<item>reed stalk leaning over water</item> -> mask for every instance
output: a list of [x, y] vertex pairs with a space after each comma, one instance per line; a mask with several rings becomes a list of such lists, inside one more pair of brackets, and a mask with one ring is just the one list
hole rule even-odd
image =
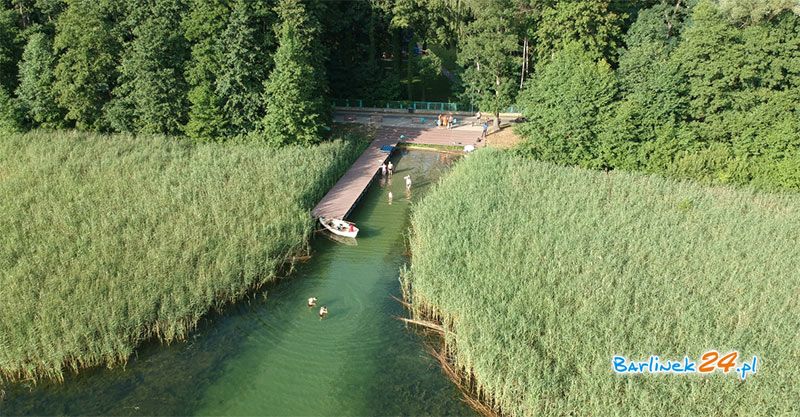
[[125, 362], [139, 342], [155, 336], [166, 342], [184, 337], [208, 310], [237, 299], [251, 289], [276, 279], [283, 263], [304, 250], [313, 224], [308, 212], [357, 156], [364, 143], [342, 140], [307, 148], [291, 147], [270, 150], [259, 144], [196, 144], [172, 139], [119, 136], [109, 137], [76, 133], [33, 133], [0, 139], [0, 375], [8, 379], [62, 378], [64, 369]]
[[[800, 319], [798, 299], [800, 254], [800, 195], [759, 193], [748, 189], [707, 187], [650, 176], [618, 172], [608, 174], [554, 166], [517, 157], [512, 153], [486, 149], [465, 158], [416, 206], [412, 214], [411, 269], [401, 276], [414, 319], [441, 323], [445, 329], [443, 354], [475, 384], [475, 391], [494, 410], [510, 416], [623, 415], [715, 416], [720, 415], [793, 415], [800, 395], [800, 338], [796, 337]], [[763, 363], [758, 373], [741, 382], [735, 374], [619, 376], [611, 368], [612, 355], [619, 354], [640, 360], [656, 354], [665, 359], [695, 358], [711, 348], [724, 352], [739, 350], [742, 362], [758, 354]]]

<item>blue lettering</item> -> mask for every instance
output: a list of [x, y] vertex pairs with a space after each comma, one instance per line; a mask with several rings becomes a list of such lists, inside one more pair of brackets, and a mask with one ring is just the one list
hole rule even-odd
[[740, 369], [740, 378], [741, 380], [745, 380], [749, 372], [750, 373], [756, 374], [757, 362], [757, 356], [754, 356], [752, 360], [752, 364], [744, 363]]
[[628, 368], [628, 372], [638, 373], [639, 371], [639, 369], [637, 367], [636, 363], [637, 362], [631, 361]]
[[694, 361], [690, 361], [688, 357], [689, 356], [685, 356], [684, 361], [684, 372], [697, 372], [695, 367], [696, 363]]
[[615, 372], [619, 373], [623, 373], [627, 372], [627, 368], [625, 365], [626, 359], [623, 357], [618, 356], [614, 356], [612, 360], [612, 365], [614, 369]]

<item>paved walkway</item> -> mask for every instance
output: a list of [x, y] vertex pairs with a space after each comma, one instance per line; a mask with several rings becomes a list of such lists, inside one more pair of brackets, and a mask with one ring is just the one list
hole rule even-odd
[[379, 128], [377, 134], [377, 138], [394, 139], [401, 143], [425, 145], [452, 146], [464, 147], [471, 144], [477, 148], [483, 146], [484, 142], [478, 142], [481, 134], [481, 128], [473, 129], [448, 129], [433, 127], [424, 128], [402, 127], [389, 127], [385, 126]]
[[[338, 123], [350, 123], [369, 124], [381, 126], [400, 127], [407, 127], [421, 129], [436, 128], [437, 115], [423, 114], [384, 113], [374, 114], [366, 112], [351, 111], [337, 111], [333, 113], [334, 121]], [[481, 125], [472, 125], [475, 120], [475, 116], [469, 117], [460, 117], [456, 116], [457, 126], [453, 130], [459, 130], [481, 131]]]

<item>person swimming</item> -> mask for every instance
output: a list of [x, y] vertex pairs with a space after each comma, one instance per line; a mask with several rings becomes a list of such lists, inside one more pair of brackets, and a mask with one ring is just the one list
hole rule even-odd
[[322, 306], [319, 311], [319, 315], [320, 319], [321, 320], [327, 316], [328, 312], [328, 310], [326, 306]]
[[316, 306], [317, 300], [317, 298], [315, 297], [311, 297], [310, 299], [309, 297], [307, 304], [309, 308], [312, 307]]

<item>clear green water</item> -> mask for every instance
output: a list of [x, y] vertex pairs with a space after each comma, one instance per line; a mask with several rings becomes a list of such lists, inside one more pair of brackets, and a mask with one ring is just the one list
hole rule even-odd
[[[351, 217], [362, 228], [356, 246], [344, 245], [318, 234], [313, 243], [313, 257], [286, 280], [205, 319], [187, 341], [166, 346], [154, 342], [140, 348], [125, 369], [92, 369], [68, 378], [63, 384], [44, 383], [34, 386], [19, 384], [6, 388], [5, 400], [0, 403], [0, 415], [446, 415], [476, 415], [462, 401], [457, 389], [442, 375], [437, 363], [425, 352], [422, 338], [393, 317], [403, 315], [403, 308], [389, 296], [399, 296], [398, 269], [408, 260], [404, 256], [409, 207], [450, 166], [451, 157], [431, 152], [413, 151], [392, 157], [397, 170], [391, 183], [375, 182]], [[331, 310], [328, 318], [320, 322], [316, 311], [305, 307], [307, 297], [315, 296]], [[406, 195], [403, 178], [411, 174], [414, 184], [411, 195]], [[394, 193], [393, 203], [388, 205], [388, 190]]]

